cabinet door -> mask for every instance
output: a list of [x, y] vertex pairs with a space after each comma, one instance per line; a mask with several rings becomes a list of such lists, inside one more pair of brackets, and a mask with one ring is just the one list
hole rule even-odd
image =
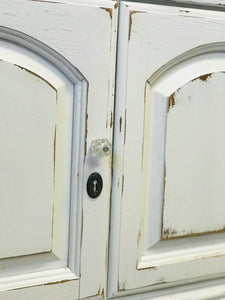
[[112, 197], [112, 229], [110, 254], [109, 295], [127, 295], [140, 292], [149, 292], [149, 297], [160, 296], [177, 290], [169, 288], [189, 283], [201, 283], [185, 288], [192, 290], [192, 296], [178, 295], [176, 299], [215, 299], [224, 287], [220, 281], [220, 287], [198, 295], [194, 293], [194, 288], [204, 288], [217, 283], [207, 283], [202, 281], [209, 279], [223, 278], [225, 271], [225, 220], [224, 216], [225, 206], [225, 116], [225, 15], [223, 11], [204, 10], [196, 8], [176, 7], [122, 2], [120, 10], [120, 22], [118, 46], [118, 63], [116, 105], [114, 161], [114, 173]]
[[[39, 299], [58, 299], [73, 300], [92, 296], [96, 299], [102, 299], [105, 290], [111, 173], [111, 146], [113, 119], [113, 97], [116, 32], [116, 10], [112, 1], [38, 1], [18, 0], [0, 2], [0, 167], [0, 300]], [[102, 194], [95, 198], [88, 197], [86, 185], [90, 174], [95, 172], [99, 173], [103, 182]], [[101, 145], [91, 151], [91, 145], [97, 141]], [[100, 150], [105, 144], [105, 152]], [[97, 183], [92, 189], [99, 188]]]

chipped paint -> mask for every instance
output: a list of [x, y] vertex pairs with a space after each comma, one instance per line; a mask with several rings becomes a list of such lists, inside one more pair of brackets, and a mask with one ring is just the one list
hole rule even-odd
[[123, 196], [124, 188], [124, 175], [122, 175], [122, 194]]
[[99, 296], [104, 299], [105, 299], [105, 292], [104, 287], [103, 289], [100, 285], [97, 292], [97, 293], [93, 295], [86, 297], [84, 298], [87, 299], [100, 299]]
[[[61, 284], [74, 280], [75, 279], [64, 279], [66, 280], [62, 280], [51, 282], [40, 284], [34, 285], [36, 286], [35, 287], [46, 286], [50, 285]], [[29, 286], [16, 288], [15, 288], [8, 290], [11, 291], [19, 290], [23, 289], [22, 290], [30, 288], [33, 288], [35, 286], [32, 285]]]
[[[57, 125], [55, 125], [54, 136], [54, 140], [53, 144], [54, 149], [53, 156], [54, 167], [53, 172], [53, 186], [55, 190], [55, 185], [56, 169], [56, 141], [57, 137], [56, 139], [57, 133]], [[51, 244], [52, 244], [51, 248], [53, 248], [53, 242], [54, 226], [54, 215], [55, 203], [53, 200], [52, 209], [52, 230], [51, 234], [52, 240]]]
[[188, 10], [179, 10], [180, 13], [190, 13], [190, 11]]
[[97, 292], [97, 293], [91, 296], [85, 297], [85, 299], [93, 298], [94, 297], [95, 298], [97, 296], [102, 296], [100, 297], [104, 299], [105, 297], [104, 292], [105, 294], [104, 287], [103, 289], [100, 285]]
[[[211, 77], [213, 73], [207, 73], [209, 74], [205, 74], [193, 79], [193, 80], [190, 81], [193, 82], [197, 80], [199, 80], [203, 81], [203, 82], [208, 80], [209, 78], [210, 77]], [[216, 72], [219, 73], [224, 73], [222, 72]]]
[[224, 227], [221, 229], [213, 231], [209, 231], [198, 233], [193, 233], [191, 232], [187, 234], [176, 236], [172, 236], [175, 234], [177, 234], [177, 231], [174, 229], [167, 228], [163, 230], [163, 234], [161, 238], [163, 240], [172, 240], [180, 238], [184, 238], [200, 236], [212, 234], [221, 233], [225, 232], [225, 227]]
[[165, 281], [165, 280], [166, 279], [162, 278], [158, 280], [157, 281], [156, 283], [151, 285], [152, 286], [154, 286], [159, 284], [162, 285], [160, 284], [165, 284], [169, 282]]
[[[222, 167], [220, 172], [220, 167], [217, 160], [218, 150], [211, 152], [211, 149], [202, 159], [202, 148], [209, 150], [204, 146], [210, 143], [211, 139], [216, 136], [218, 140], [221, 140], [220, 135], [216, 135], [219, 130], [223, 118], [217, 123], [217, 120], [220, 116], [219, 112], [224, 102], [221, 90], [217, 94], [216, 101], [211, 107], [212, 99], [210, 92], [223, 88], [218, 78], [224, 80], [224, 75], [222, 72], [206, 73], [201, 72], [198, 76], [193, 76], [194, 79], [190, 80], [169, 97], [168, 102], [168, 108], [180, 104], [175, 116], [169, 115], [167, 120], [166, 161], [172, 167], [167, 172], [166, 185], [167, 190], [164, 185], [162, 210], [161, 227], [161, 239], [166, 240], [179, 238], [203, 236], [225, 232], [223, 215], [219, 213], [219, 204], [222, 205], [222, 200], [216, 200], [222, 198], [217, 181], [223, 173]], [[203, 170], [204, 178], [206, 184], [197, 180], [200, 173], [194, 172], [190, 178], [189, 173], [194, 170]], [[185, 163], [181, 178], [178, 167], [181, 161]], [[179, 140], [179, 146], [176, 152], [174, 152], [174, 147]], [[190, 127], [193, 128], [189, 136], [185, 134]], [[213, 120], [217, 125], [211, 131]], [[211, 161], [208, 167], [207, 160], [210, 155]], [[195, 145], [195, 150], [192, 151], [191, 145]], [[218, 196], [214, 196], [219, 189]], [[224, 145], [219, 144], [219, 149]], [[212, 212], [217, 210], [217, 215]], [[178, 217], [176, 217], [176, 211], [178, 211]], [[204, 133], [207, 133], [205, 140]], [[224, 152], [221, 151], [221, 158]], [[190, 105], [191, 101], [195, 105]], [[214, 167], [214, 157], [216, 162]], [[183, 200], [183, 194], [186, 194]]]
[[141, 161], [142, 171], [143, 169], [144, 157], [145, 141], [145, 132], [146, 128], [145, 130], [146, 119], [146, 115], [147, 99], [147, 88], [148, 84], [150, 86], [149, 82], [147, 82], [145, 83], [144, 98], [144, 111], [143, 126], [144, 130], [143, 131], [142, 146], [142, 163]]
[[148, 270], [155, 270], [158, 268], [155, 266], [148, 266], [139, 268], [138, 266], [139, 264], [137, 260], [136, 265], [136, 269], [137, 271]]
[[89, 84], [87, 81], [87, 88], [86, 103], [86, 111], [85, 126], [85, 137], [84, 152], [84, 160], [85, 160], [87, 153], [87, 143], [88, 127], [88, 102], [89, 88]]
[[88, 115], [86, 112], [86, 117], [85, 121], [86, 125], [85, 128], [85, 142], [84, 155], [86, 159], [87, 151], [87, 137], [88, 131], [87, 127], [88, 119]]
[[161, 239], [163, 239], [164, 229], [163, 231], [164, 224], [163, 226], [164, 215], [165, 199], [165, 195], [166, 179], [166, 163], [165, 161], [164, 168], [164, 179], [163, 194], [162, 207], [161, 222]]
[[58, 281], [54, 282], [50, 282], [43, 285], [49, 285], [60, 284], [73, 280], [71, 279], [67, 279]]
[[179, 15], [183, 18], [187, 18], [198, 19], [204, 19], [204, 17], [190, 15], [186, 14], [181, 14], [183, 15]]
[[15, 66], [35, 76], [47, 83], [49, 86], [57, 92], [57, 89], [49, 82], [44, 78], [28, 69], [19, 65], [15, 64], [14, 64]]
[[111, 111], [110, 124], [110, 128], [114, 127], [113, 126], [113, 112]]
[[[52, 237], [51, 246], [52, 250], [53, 248], [53, 243], [54, 229], [54, 219], [55, 213], [54, 215], [55, 205], [55, 201], [53, 201], [52, 210], [52, 226], [51, 239]], [[52, 252], [52, 251], [53, 250], [49, 251]]]
[[82, 247], [83, 234], [84, 226], [84, 222], [83, 209], [82, 211], [81, 224], [81, 237], [80, 244]]
[[108, 240], [106, 241], [105, 254], [105, 264], [106, 272], [107, 274], [108, 260], [108, 249], [109, 251], [108, 246]]
[[178, 234], [177, 233], [177, 231], [175, 230], [171, 230], [167, 228], [162, 230], [164, 231], [163, 232], [162, 239], [168, 239], [170, 235]]
[[55, 125], [54, 136], [54, 140], [53, 144], [54, 150], [53, 149], [54, 153], [53, 155], [54, 169], [54, 176], [53, 174], [54, 178], [53, 180], [54, 184], [55, 187], [55, 171], [56, 157], [56, 139], [57, 129], [57, 125]]
[[[21, 255], [20, 254], [19, 259], [31, 257], [36, 256], [42, 256], [43, 254], [47, 254], [52, 253], [52, 250], [48, 251], [46, 251], [33, 253], [26, 255], [28, 254]], [[12, 260], [16, 260], [19, 258], [17, 257], [3, 257], [5, 258], [1, 258], [0, 260], [1, 264], [3, 262], [4, 264], [4, 261]]]
[[65, 3], [53, 1], [37, 0], [29, 0], [27, 1], [38, 2], [46, 3], [59, 4], [65, 4]]
[[137, 247], [139, 247], [139, 245], [141, 238], [141, 230], [140, 228], [138, 233], [137, 240]]
[[132, 10], [129, 12], [129, 31], [128, 40], [130, 40], [131, 33], [132, 23], [133, 23], [132, 16], [133, 14], [138, 13], [138, 11]]
[[99, 294], [103, 299], [105, 298], [104, 293], [104, 289], [103, 287]]
[[107, 129], [108, 127], [108, 123], [111, 129], [113, 125], [113, 114], [111, 110], [110, 117], [110, 121], [109, 123], [108, 112], [107, 114], [106, 127]]
[[133, 18], [132, 18], [134, 14], [139, 13], [146, 13], [142, 11], [140, 11], [130, 10], [129, 15], [129, 29], [128, 40], [130, 40], [131, 35], [131, 31], [133, 22]]
[[116, 10], [119, 5], [119, 0], [117, 0], [114, 6], [114, 10], [115, 8]]
[[172, 108], [175, 104], [175, 93], [174, 93], [168, 97], [168, 107], [167, 112], [169, 112], [171, 106]]
[[122, 117], [120, 117], [119, 126], [119, 130], [121, 133], [122, 127]]
[[127, 128], [127, 111], [125, 108], [125, 115], [124, 130], [124, 146], [126, 142]]
[[200, 80], [203, 81], [207, 81], [207, 79], [213, 74], [210, 73], [208, 74], [206, 74], [199, 77]]
[[99, 7], [101, 8], [99, 9], [102, 9], [109, 13], [111, 20], [112, 18], [112, 8]]
[[125, 291], [126, 290], [125, 286], [126, 282], [124, 282], [120, 284], [119, 280], [118, 282], [118, 288], [117, 286], [118, 292], [119, 292]]

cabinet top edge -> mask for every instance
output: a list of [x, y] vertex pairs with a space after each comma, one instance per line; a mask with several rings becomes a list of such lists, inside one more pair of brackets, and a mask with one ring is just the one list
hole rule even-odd
[[70, 4], [88, 6], [96, 6], [100, 7], [102, 6], [113, 7], [117, 2], [118, 4], [119, 0], [23, 0], [24, 2], [26, 1], [43, 3], [50, 4]]
[[225, 11], [225, 0], [130, 0], [128, 1], [124, 0], [120, 0], [120, 2], [135, 3], [163, 5], [168, 6], [187, 7], [191, 8], [210, 9], [222, 11]]

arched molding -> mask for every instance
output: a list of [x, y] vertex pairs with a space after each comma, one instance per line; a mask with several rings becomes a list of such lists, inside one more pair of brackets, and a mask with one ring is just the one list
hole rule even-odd
[[67, 78], [73, 83], [77, 83], [79, 81], [85, 80], [85, 78], [77, 68], [70, 63], [67, 59], [51, 48], [38, 40], [30, 36], [16, 30], [8, 28], [9, 27], [0, 26], [0, 39], [8, 42], [25, 48], [29, 50], [47, 60], [55, 66], [64, 73]]
[[[164, 251], [162, 246], [169, 247], [171, 241], [165, 241], [161, 244], [162, 221], [164, 192], [166, 172], [165, 167], [165, 160], [167, 123], [168, 103], [170, 96], [186, 84], [197, 79], [206, 80], [211, 74], [220, 73], [225, 71], [225, 42], [208, 44], [192, 49], [173, 59], [157, 71], [146, 81], [145, 96], [145, 113], [143, 139], [143, 178], [142, 183], [143, 197], [142, 195], [144, 209], [147, 215], [146, 218], [147, 222], [143, 227], [143, 242], [141, 250], [143, 257], [143, 266], [140, 263], [140, 268], [146, 266], [147, 260], [150, 266], [154, 260], [153, 252], [157, 250]], [[202, 246], [208, 245], [208, 237], [202, 236], [200, 242]], [[156, 255], [157, 260], [161, 259]], [[214, 240], [218, 239], [217, 235]], [[173, 260], [171, 255], [171, 261]]]
[[[74, 66], [65, 58], [54, 50], [43, 43], [27, 35], [12, 29], [0, 26], [0, 61], [13, 64], [17, 67], [28, 72], [30, 76], [35, 76], [49, 84], [56, 91], [56, 106], [57, 114], [55, 127], [56, 147], [57, 149], [57, 137], [56, 130], [61, 126], [68, 136], [67, 140], [63, 138], [58, 138], [59, 148], [66, 149], [67, 152], [63, 151], [60, 163], [64, 163], [64, 158], [68, 159], [66, 163], [66, 184], [68, 188], [66, 194], [66, 199], [56, 200], [60, 203], [54, 207], [54, 213], [57, 211], [54, 222], [60, 224], [53, 228], [53, 241], [52, 252], [43, 256], [38, 254], [31, 257], [28, 254], [25, 258], [19, 257], [14, 259], [18, 265], [17, 283], [15, 285], [14, 271], [11, 267], [12, 263], [12, 259], [8, 257], [6, 262], [7, 282], [4, 281], [4, 277], [0, 279], [0, 289], [4, 290], [8, 288], [12, 289], [16, 287], [32, 286], [35, 279], [38, 285], [55, 280], [55, 274], [58, 274], [59, 280], [66, 280], [79, 279], [80, 269], [80, 251], [82, 228], [82, 208], [83, 186], [83, 178], [85, 151], [86, 115], [87, 104], [88, 82], [78, 69]], [[24, 274], [29, 273], [29, 280], [24, 284]], [[31, 265], [33, 260], [37, 261], [35, 268]], [[65, 245], [61, 242], [66, 240]], [[43, 279], [44, 273], [47, 276]], [[37, 272], [41, 273], [36, 276]], [[63, 215], [62, 210], [65, 210]]]
[[[172, 76], [179, 75], [180, 81], [177, 82], [177, 87], [174, 91], [179, 88], [179, 84], [184, 84], [191, 80], [195, 79], [199, 76], [206, 74], [225, 70], [225, 42], [219, 43], [212, 43], [199, 46], [184, 53], [176, 57], [163, 66], [159, 69], [147, 80], [147, 84], [151, 86], [157, 86], [163, 81]], [[183, 76], [180, 76], [183, 71]], [[207, 64], [204, 63], [207, 61]]]

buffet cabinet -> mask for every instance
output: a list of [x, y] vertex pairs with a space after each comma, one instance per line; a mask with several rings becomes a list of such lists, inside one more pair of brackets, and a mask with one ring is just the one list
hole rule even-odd
[[225, 298], [225, 10], [225, 0], [136, 1], [90, 0], [0, 0], [0, 296], [0, 300], [45, 300], [112, 299], [137, 300], [152, 299], [197, 300]]

